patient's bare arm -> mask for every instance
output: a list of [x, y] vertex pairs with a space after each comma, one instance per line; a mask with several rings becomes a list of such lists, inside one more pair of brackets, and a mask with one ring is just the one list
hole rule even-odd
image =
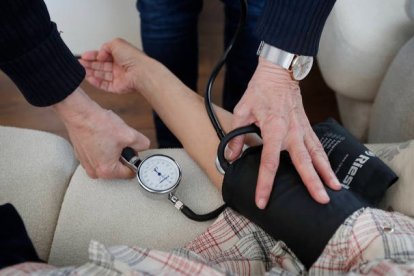
[[[204, 107], [203, 98], [189, 89], [166, 68], [158, 62], [150, 58], [123, 40], [117, 39], [102, 46], [101, 51], [94, 51], [83, 54], [81, 61], [87, 72], [87, 79], [91, 84], [113, 93], [119, 94], [138, 91], [147, 99], [165, 123], [181, 142], [185, 149], [206, 173], [217, 188], [221, 190], [223, 176], [219, 174], [215, 166], [215, 159], [219, 140], [211, 124]], [[218, 107], [214, 107], [225, 130], [230, 130], [232, 114]], [[259, 143], [260, 141], [252, 136], [248, 139], [250, 143]]]

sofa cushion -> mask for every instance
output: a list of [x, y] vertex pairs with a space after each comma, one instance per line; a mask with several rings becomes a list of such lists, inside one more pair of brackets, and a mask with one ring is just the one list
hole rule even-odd
[[68, 142], [62, 138], [52, 134], [39, 131], [0, 126], [0, 147], [1, 151], [0, 166], [0, 205], [9, 202], [13, 204], [23, 219], [28, 233], [40, 258], [44, 260], [48, 259], [51, 245], [63, 197], [69, 182], [78, 164], [74, 156], [72, 148]]
[[[147, 196], [146, 192], [139, 187], [136, 179], [107, 181], [90, 179], [82, 168], [78, 166], [65, 196], [53, 243], [49, 263], [56, 265], [67, 265], [80, 264], [88, 260], [87, 252], [89, 242], [93, 239], [108, 245], [135, 245], [166, 250], [182, 246], [204, 232], [213, 221], [207, 222], [195, 222], [188, 219], [171, 204], [166, 198], [156, 199]], [[140, 153], [141, 158], [153, 153], [161, 153], [171, 156], [177, 160], [183, 171], [182, 180], [176, 195], [186, 204], [196, 212], [203, 213], [213, 210], [223, 203], [220, 194], [201, 170], [182, 149], [171, 149], [167, 150], [152, 150]]]
[[327, 21], [322, 35], [318, 57], [319, 64], [324, 78], [328, 85], [336, 92], [351, 98], [367, 101], [373, 101], [381, 81], [390, 63], [400, 48], [414, 33], [414, 24], [407, 15], [405, 7], [405, 0], [367, 0], [363, 1], [357, 0], [338, 0], [335, 5]]
[[412, 20], [414, 21], [414, 0], [407, 0], [406, 6], [406, 10], [408, 15], [411, 19]]
[[339, 111], [341, 115], [341, 121], [344, 127], [358, 139], [362, 142], [366, 142], [367, 141], [369, 122], [370, 124], [370, 115], [372, 108], [373, 103], [365, 101], [361, 101], [350, 98], [341, 94], [337, 93], [336, 96]]
[[381, 208], [388, 210], [392, 210], [400, 212], [414, 218], [414, 200], [413, 202], [414, 194], [414, 140], [410, 140], [405, 142], [393, 144], [368, 144], [367, 147], [369, 148], [388, 165], [392, 168], [394, 172], [398, 175], [399, 179], [394, 185], [390, 187], [380, 205]]
[[369, 143], [384, 143], [405, 141], [409, 139], [414, 139], [414, 38], [413, 38], [403, 46], [389, 68], [373, 105], [369, 133]]

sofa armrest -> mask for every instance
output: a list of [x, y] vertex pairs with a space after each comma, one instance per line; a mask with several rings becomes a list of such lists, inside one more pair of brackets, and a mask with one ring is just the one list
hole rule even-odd
[[[146, 192], [139, 187], [136, 179], [107, 181], [90, 179], [79, 165], [74, 175], [65, 196], [53, 243], [49, 263], [56, 265], [68, 265], [79, 264], [87, 261], [88, 243], [93, 239], [103, 243], [108, 246], [115, 245], [134, 245], [165, 250], [181, 247], [203, 233], [213, 221], [203, 223], [191, 221], [180, 212], [164, 197], [158, 200], [147, 196]], [[221, 195], [201, 170], [181, 148], [164, 150], [151, 150], [140, 153], [141, 159], [153, 153], [162, 153], [173, 157], [180, 165], [183, 171], [182, 180], [175, 194], [187, 205], [200, 214], [213, 210], [223, 204]]]
[[372, 151], [392, 169], [396, 173], [399, 178], [397, 182], [392, 185], [388, 190], [379, 207], [386, 210], [391, 210], [399, 212], [414, 218], [414, 181], [414, 139], [399, 143], [383, 144], [367, 144], [366, 146]]
[[1, 151], [0, 166], [0, 205], [9, 202], [13, 204], [23, 219], [28, 233], [40, 258], [44, 260], [48, 260], [51, 245], [62, 201], [69, 182], [78, 164], [76, 160], [71, 146], [66, 140], [53, 134], [32, 130], [0, 126], [0, 147]]
[[410, 20], [414, 21], [414, 0], [407, 0], [406, 5], [406, 9], [408, 16], [412, 19]]
[[318, 60], [322, 74], [326, 82], [335, 92], [352, 99], [369, 102], [373, 101], [386, 71], [389, 65], [403, 44], [409, 40], [414, 34], [414, 24], [408, 16], [405, 8], [406, 0], [368, 0], [364, 1], [354, 0], [338, 0], [333, 9], [326, 23], [321, 39]]

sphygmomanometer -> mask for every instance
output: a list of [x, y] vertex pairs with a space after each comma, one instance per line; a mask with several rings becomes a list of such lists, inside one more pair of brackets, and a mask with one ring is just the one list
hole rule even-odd
[[245, 22], [247, 4], [245, 0], [241, 0], [241, 16], [238, 28], [231, 42], [210, 76], [206, 89], [205, 104], [207, 112], [220, 141], [217, 154], [217, 166], [224, 175], [222, 192], [225, 205], [207, 214], [200, 215], [195, 213], [175, 196], [174, 192], [179, 186], [182, 172], [180, 166], [171, 157], [159, 154], [153, 155], [141, 161], [132, 149], [126, 148], [122, 153], [122, 157], [135, 172], [140, 186], [150, 194], [164, 195], [188, 218], [199, 221], [209, 220], [218, 216], [227, 206], [242, 214], [261, 227], [274, 238], [284, 241], [308, 269], [316, 261], [323, 249], [338, 227], [353, 213], [361, 208], [375, 206], [381, 199], [388, 188], [397, 180], [397, 176], [377, 157], [335, 121], [331, 119], [312, 127], [321, 142], [328, 157], [331, 165], [343, 188], [338, 192], [325, 187], [330, 198], [329, 204], [319, 204], [309, 194], [286, 151], [280, 152], [280, 162], [267, 208], [263, 210], [256, 207], [255, 200], [255, 193], [260, 161], [262, 146], [248, 147], [238, 159], [231, 163], [225, 159], [224, 154], [227, 143], [236, 136], [251, 133], [260, 134], [260, 129], [254, 125], [238, 128], [226, 134], [222, 128], [211, 104], [211, 92], [214, 81]]

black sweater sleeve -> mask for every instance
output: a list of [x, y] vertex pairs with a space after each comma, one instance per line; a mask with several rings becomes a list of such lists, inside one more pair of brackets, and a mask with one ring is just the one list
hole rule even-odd
[[61, 38], [55, 23], [51, 22], [46, 6], [42, 0], [0, 0], [0, 68], [8, 75], [21, 91], [29, 103], [38, 106], [46, 106], [54, 104], [64, 99], [78, 87], [85, 75], [85, 71], [70, 51]]
[[302, 55], [313, 56], [317, 54], [321, 35], [325, 22], [335, 3], [335, 0], [267, 0], [256, 31], [259, 38], [267, 43], [289, 52]]

